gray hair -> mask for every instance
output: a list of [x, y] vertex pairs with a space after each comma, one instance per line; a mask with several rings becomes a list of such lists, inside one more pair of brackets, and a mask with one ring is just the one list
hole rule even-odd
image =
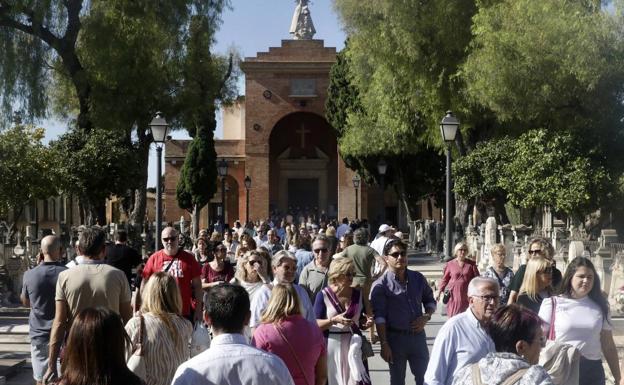
[[476, 296], [481, 295], [481, 287], [488, 285], [490, 285], [496, 288], [497, 293], [500, 293], [500, 287], [498, 282], [496, 279], [488, 277], [475, 277], [470, 281], [468, 286], [467, 293], [468, 297]]
[[296, 264], [297, 260], [297, 259], [294, 254], [286, 250], [282, 250], [273, 255], [271, 263], [272, 268], [273, 267], [277, 267], [281, 264], [283, 259], [290, 259], [294, 261]]
[[354, 231], [353, 236], [354, 234], [354, 243], [358, 245], [366, 245], [368, 241], [368, 231], [364, 228], [359, 228]]
[[313, 242], [320, 241], [324, 242], [329, 243], [329, 239], [326, 235], [322, 234], [318, 234], [314, 239]]

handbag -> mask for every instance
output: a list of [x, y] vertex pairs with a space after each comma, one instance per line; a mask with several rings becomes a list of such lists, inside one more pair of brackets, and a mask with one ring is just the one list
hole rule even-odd
[[131, 371], [142, 379], [146, 381], [146, 372], [147, 374], [145, 359], [145, 349], [143, 345], [143, 336], [145, 327], [145, 323], [143, 315], [139, 313], [139, 327], [138, 334], [133, 338], [137, 341], [133, 341], [134, 347], [132, 354], [127, 362], [127, 366]]
[[305, 382], [307, 385], [311, 385], [307, 378], [305, 370], [303, 368], [296, 352], [291, 345], [282, 332], [280, 328], [277, 327], [277, 325], [273, 324], [273, 326], [278, 333], [281, 337], [286, 343], [290, 350], [304, 378]]
[[446, 288], [444, 291], [443, 297], [442, 300], [443, 304], [447, 304], [449, 301], [451, 297], [451, 293], [450, 289]]
[[362, 356], [364, 359], [369, 358], [374, 356], [374, 353], [372, 345], [370, 341], [362, 334], [360, 334], [362, 341]]
[[556, 298], [551, 296], [552, 306], [548, 338], [546, 345], [540, 352], [539, 364], [547, 371], [555, 385], [578, 385], [579, 381], [579, 371], [580, 353], [577, 349], [570, 345], [559, 341], [555, 341], [555, 328]]

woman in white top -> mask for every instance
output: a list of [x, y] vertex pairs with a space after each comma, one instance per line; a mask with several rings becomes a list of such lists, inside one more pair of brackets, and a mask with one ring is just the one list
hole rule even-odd
[[[143, 380], [150, 385], [170, 385], [177, 367], [189, 358], [188, 342], [192, 332], [192, 326], [190, 322], [181, 316], [182, 303], [179, 289], [175, 279], [166, 272], [158, 272], [150, 277], [142, 292], [143, 300], [141, 311], [145, 324], [142, 348], [145, 356], [146, 376]], [[134, 317], [128, 321], [125, 328], [132, 341], [136, 341], [140, 323], [140, 317]], [[129, 359], [132, 353], [131, 349], [126, 352]]]
[[229, 282], [242, 286], [248, 293], [250, 298], [250, 302], [252, 302], [259, 288], [266, 284], [270, 283], [270, 277], [267, 270], [268, 268], [268, 263], [262, 252], [255, 250], [248, 251], [239, 258], [234, 278]]
[[543, 301], [538, 315], [545, 321], [546, 326], [550, 328], [553, 301], [555, 305], [554, 325], [555, 340], [572, 345], [580, 351], [581, 355], [579, 371], [579, 385], [605, 385], [605, 375], [601, 359], [603, 353], [617, 385], [621, 382], [621, 378], [616, 347], [614, 342], [608, 304], [600, 288], [600, 280], [592, 263], [589, 259], [582, 257], [577, 257], [568, 266], [561, 284], [561, 295]]

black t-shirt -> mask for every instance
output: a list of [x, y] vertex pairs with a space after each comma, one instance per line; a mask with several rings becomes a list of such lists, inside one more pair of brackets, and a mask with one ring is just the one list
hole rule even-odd
[[129, 284], [132, 276], [132, 269], [142, 262], [141, 255], [134, 249], [126, 245], [120, 244], [116, 244], [106, 248], [106, 263], [125, 272]]

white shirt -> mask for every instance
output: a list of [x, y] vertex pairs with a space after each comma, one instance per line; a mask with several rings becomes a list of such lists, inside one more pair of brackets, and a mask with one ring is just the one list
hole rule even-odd
[[[266, 285], [262, 285], [255, 294], [251, 304], [251, 317], [249, 326], [253, 328], [258, 326], [261, 322], [260, 321], [262, 313], [267, 307], [271, 294], [272, 286]], [[301, 312], [303, 317], [316, 324], [315, 314], [309, 296], [304, 288], [296, 284], [291, 284], [295, 288], [299, 298], [301, 306]], [[278, 283], [275, 279], [272, 284], [274, 285]]]
[[455, 373], [464, 366], [477, 362], [488, 354], [496, 350], [493, 342], [472, 312], [469, 307], [466, 311], [451, 318], [442, 326], [434, 342], [424, 380], [425, 385], [451, 385]]
[[210, 348], [180, 365], [177, 369], [171, 385], [257, 385], [275, 384], [280, 385], [295, 385], [285, 363], [276, 355], [260, 350], [248, 345], [244, 336], [240, 334], [220, 334], [213, 339]]
[[[602, 358], [602, 347], [600, 341], [600, 334], [602, 330], [612, 330], [612, 326], [603, 315], [599, 306], [591, 299], [587, 296], [580, 299], [574, 299], [557, 296], [556, 301], [555, 324], [555, 340], [572, 345], [579, 350], [584, 357], [590, 360], [598, 360]], [[543, 301], [539, 311], [539, 316], [547, 325], [545, 333], [547, 337], [551, 321], [552, 300], [548, 299]]]
[[69, 261], [65, 266], [70, 269], [79, 265], [80, 264], [84, 263], [84, 256], [76, 256], [74, 260]]
[[379, 237], [372, 241], [370, 245], [370, 247], [371, 247], [376, 250], [379, 255], [382, 256], [384, 255], [384, 250], [383, 250], [389, 238], [385, 236], [379, 236]]

